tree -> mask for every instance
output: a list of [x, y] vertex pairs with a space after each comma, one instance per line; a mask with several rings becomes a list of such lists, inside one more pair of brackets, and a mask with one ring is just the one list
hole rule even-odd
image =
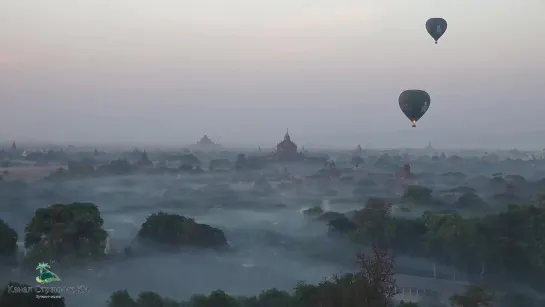
[[13, 229], [6, 223], [0, 219], [0, 258], [13, 258], [16, 254], [18, 249], [17, 244], [18, 237], [17, 232]]
[[483, 288], [478, 286], [468, 286], [463, 294], [455, 294], [448, 299], [453, 307], [489, 307], [493, 305], [494, 295], [490, 293]]
[[420, 203], [427, 203], [431, 201], [432, 199], [432, 190], [426, 187], [421, 186], [417, 185], [409, 185], [407, 188], [403, 197], [403, 199], [411, 202]]
[[467, 209], [477, 211], [481, 210], [485, 210], [489, 208], [489, 205], [481, 198], [476, 194], [474, 193], [465, 193], [459, 197], [454, 205], [459, 209]]
[[351, 158], [351, 163], [353, 166], [357, 168], [358, 167], [362, 164], [364, 163], [364, 159], [362, 157], [358, 156], [355, 156]]
[[216, 290], [211, 293], [208, 297], [206, 301], [206, 303], [198, 304], [200, 305], [196, 305], [193, 307], [240, 307], [240, 305], [234, 297], [233, 297], [221, 290]]
[[136, 302], [137, 306], [148, 307], [163, 307], [163, 298], [158, 294], [154, 292], [149, 291], [145, 291], [140, 293]]
[[120, 175], [124, 175], [133, 173], [136, 169], [137, 168], [125, 159], [116, 159], [118, 160], [113, 160], [106, 164], [98, 166], [96, 170], [99, 173], [103, 174]]
[[0, 307], [64, 307], [65, 305], [64, 298], [60, 297], [50, 297], [48, 298], [38, 297], [33, 287], [29, 285], [13, 282], [9, 282], [8, 284], [0, 296]]
[[111, 294], [110, 298], [107, 303], [108, 307], [137, 307], [137, 305], [130, 295], [127, 290], [120, 290]]
[[54, 260], [59, 261], [70, 258], [75, 259], [82, 259], [103, 256], [104, 252], [107, 233], [103, 228], [103, 221], [97, 206], [91, 203], [75, 203], [67, 205], [58, 204], [36, 210], [36, 212], [30, 223], [25, 227], [25, 247], [31, 250], [27, 254], [27, 258], [33, 265], [34, 263]]
[[328, 221], [329, 230], [333, 232], [344, 233], [355, 231], [357, 230], [357, 226], [349, 219], [345, 216], [340, 216], [342, 217], [337, 217], [333, 218]]
[[137, 236], [140, 240], [156, 243], [164, 247], [177, 248], [186, 246], [207, 247], [223, 247], [227, 246], [227, 241], [222, 230], [203, 224], [196, 223], [193, 219], [175, 214], [170, 214], [162, 212], [151, 214], [142, 225]]
[[179, 303], [170, 299], [160, 297], [157, 293], [149, 292], [142, 292], [135, 303], [126, 290], [114, 292], [108, 302], [108, 307], [241, 307], [387, 307], [392, 306], [395, 287], [395, 282], [393, 270], [393, 256], [388, 250], [374, 245], [371, 255], [361, 253], [357, 254], [359, 269], [355, 274], [346, 274], [329, 278], [316, 285], [307, 284], [302, 282], [298, 283], [293, 294], [275, 289], [266, 290], [257, 296], [247, 297], [234, 297], [221, 290], [214, 291], [208, 295], [194, 295], [187, 301]]
[[359, 270], [357, 274], [359, 283], [357, 283], [358, 289], [364, 294], [364, 299], [368, 304], [364, 306], [374, 307], [387, 306], [392, 302], [395, 292], [394, 255], [388, 249], [372, 244], [372, 253], [370, 256], [360, 252], [357, 253], [357, 262], [359, 266]]
[[382, 199], [376, 198], [369, 198], [365, 205], [364, 209], [354, 212], [353, 220], [363, 233], [365, 238], [371, 242], [374, 242], [378, 244], [385, 244], [389, 242], [394, 230], [393, 229], [393, 224], [390, 217], [391, 209], [391, 204]]
[[91, 160], [82, 160], [80, 161], [69, 161], [67, 166], [69, 174], [71, 175], [78, 176], [82, 176], [89, 175], [93, 174], [95, 170], [94, 166], [94, 162]]
[[278, 290], [274, 288], [268, 290], [262, 291], [260, 295], [257, 298], [260, 307], [264, 307], [289, 306], [292, 304], [292, 297], [288, 292]]

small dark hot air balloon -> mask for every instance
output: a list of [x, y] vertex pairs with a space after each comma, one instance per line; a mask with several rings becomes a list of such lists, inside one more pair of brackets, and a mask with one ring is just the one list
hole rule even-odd
[[401, 110], [409, 119], [412, 123], [412, 127], [416, 127], [416, 123], [427, 111], [431, 103], [431, 99], [429, 95], [426, 91], [420, 90], [405, 90], [400, 94], [399, 99], [399, 105]]
[[445, 19], [441, 18], [430, 18], [426, 23], [426, 30], [435, 41], [435, 45], [437, 42], [447, 30], [447, 23]]

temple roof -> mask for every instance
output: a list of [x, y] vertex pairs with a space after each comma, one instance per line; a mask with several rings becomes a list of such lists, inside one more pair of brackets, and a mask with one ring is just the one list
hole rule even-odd
[[197, 144], [202, 145], [214, 145], [215, 143], [209, 139], [207, 135], [204, 135], [201, 139]]
[[352, 151], [352, 154], [357, 155], [361, 155], [363, 152], [363, 150], [360, 144], [358, 144], [356, 148]]
[[290, 135], [288, 130], [286, 130], [286, 133], [283, 140], [279, 143], [277, 144], [277, 148], [286, 148], [290, 147], [296, 150], [297, 146], [291, 139]]
[[284, 140], [287, 141], [291, 141], [290, 134], [289, 136], [289, 131], [287, 128], [286, 133], [284, 137]]
[[143, 151], [141, 155], [140, 159], [137, 163], [137, 165], [142, 166], [153, 166], [153, 162], [149, 159], [147, 154], [146, 151]]

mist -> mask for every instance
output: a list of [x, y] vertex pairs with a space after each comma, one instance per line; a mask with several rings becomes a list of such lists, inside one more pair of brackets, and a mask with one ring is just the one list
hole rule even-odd
[[[340, 1], [335, 3], [299, 1], [280, 1], [274, 4], [242, 0], [228, 6], [212, 1], [193, 3], [162, 0], [152, 5], [144, 1], [54, 1], [6, 2], [0, 5], [0, 50], [0, 99], [4, 108], [0, 118], [0, 139], [62, 143], [117, 143], [176, 145], [192, 143], [205, 132], [226, 146], [247, 147], [269, 144], [277, 139], [278, 132], [289, 128], [302, 145], [346, 147], [359, 143], [377, 142], [382, 147], [405, 147], [417, 140], [406, 141], [405, 133], [413, 132], [398, 108], [397, 99], [402, 90], [421, 87], [433, 97], [430, 112], [419, 124], [419, 139], [437, 141], [444, 133], [452, 137], [447, 147], [534, 147], [534, 135], [545, 129], [540, 116], [545, 110], [540, 101], [541, 80], [545, 79], [544, 44], [536, 38], [544, 35], [541, 19], [544, 5], [538, 0], [521, 3], [506, 0], [474, 2], [449, 1], [439, 4], [429, 0], [406, 4], [390, 1]], [[438, 45], [434, 45], [423, 28], [427, 17], [441, 15], [449, 21], [449, 29]], [[523, 137], [505, 136], [512, 131]]]

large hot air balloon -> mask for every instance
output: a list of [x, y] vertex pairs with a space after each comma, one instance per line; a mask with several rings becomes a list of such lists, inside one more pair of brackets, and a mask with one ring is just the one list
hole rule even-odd
[[405, 90], [400, 94], [399, 99], [399, 106], [402, 111], [409, 119], [412, 123], [412, 127], [416, 127], [416, 123], [427, 111], [431, 103], [431, 99], [429, 95], [426, 91], [420, 90]]
[[447, 23], [445, 19], [441, 18], [430, 18], [426, 23], [426, 30], [435, 41], [435, 45], [437, 42], [447, 30]]

